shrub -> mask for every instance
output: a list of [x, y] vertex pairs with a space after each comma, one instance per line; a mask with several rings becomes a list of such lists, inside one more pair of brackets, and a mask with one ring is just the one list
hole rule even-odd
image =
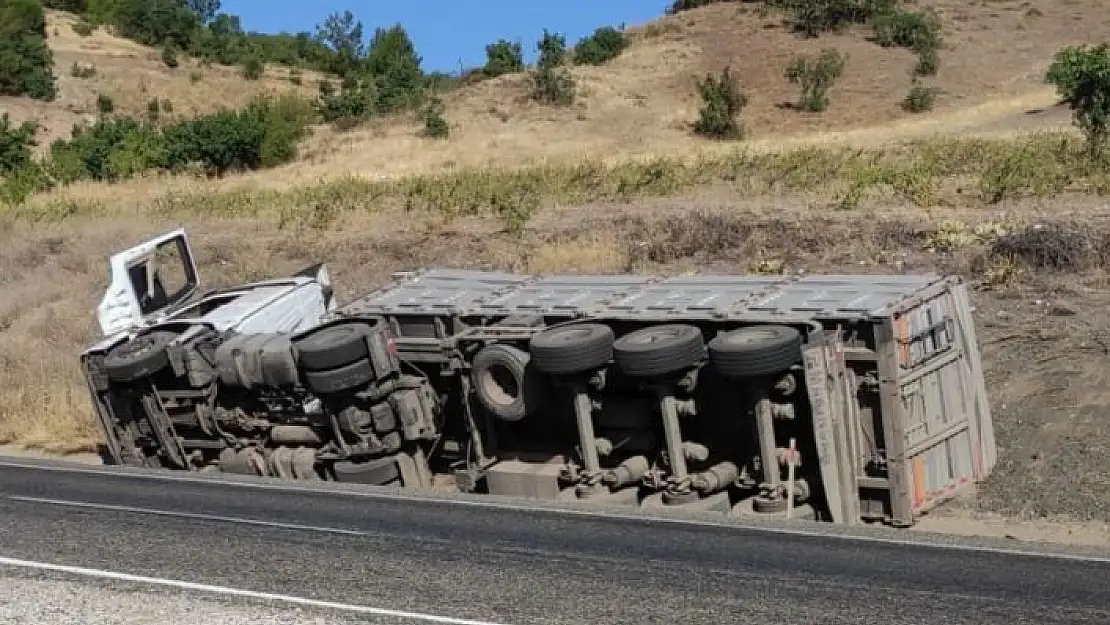
[[95, 77], [97, 72], [95, 66], [91, 65], [81, 65], [75, 61], [71, 67], [70, 73], [72, 77], [84, 79]]
[[574, 102], [576, 95], [576, 84], [573, 78], [565, 69], [553, 68], [538, 68], [533, 75], [533, 88], [532, 95], [535, 100], [547, 104], [558, 106], [568, 106]]
[[741, 110], [748, 102], [748, 98], [742, 91], [737, 81], [732, 78], [730, 68], [726, 66], [718, 79], [709, 73], [703, 81], [699, 81], [697, 87], [703, 103], [700, 109], [699, 118], [694, 125], [695, 132], [704, 136], [725, 139], [741, 138], [743, 134], [743, 127], [738, 118]]
[[846, 61], [846, 57], [833, 48], [826, 48], [815, 58], [804, 56], [795, 56], [784, 75], [790, 82], [801, 86], [801, 92], [797, 105], [800, 109], [813, 112], [820, 112], [826, 110], [828, 105], [827, 91], [842, 74]]
[[32, 163], [32, 149], [36, 144], [35, 137], [38, 127], [35, 122], [24, 122], [18, 126], [13, 125], [10, 119], [9, 114], [5, 112], [0, 117], [0, 175], [7, 177], [13, 173], [26, 167]]
[[42, 5], [46, 8], [77, 14], [84, 13], [88, 7], [86, 0], [43, 0]]
[[502, 39], [486, 46], [487, 61], [481, 72], [486, 76], [494, 77], [506, 74], [524, 71], [524, 64], [521, 45], [519, 42], [513, 43]]
[[424, 123], [424, 127], [421, 132], [422, 136], [430, 138], [443, 139], [448, 138], [450, 131], [449, 123], [444, 117], [444, 108], [441, 100], [437, 98], [431, 98], [422, 109], [421, 114]]
[[72, 30], [78, 35], [82, 37], [87, 37], [91, 35], [94, 29], [94, 26], [85, 20], [79, 20], [72, 25]]
[[119, 35], [149, 46], [170, 45], [186, 50], [196, 38], [201, 28], [200, 17], [186, 3], [179, 0], [118, 0], [109, 4], [102, 10], [107, 14], [103, 17], [112, 24]]
[[539, 102], [559, 106], [566, 106], [572, 104], [576, 96], [576, 84], [573, 78], [562, 66], [566, 56], [565, 38], [561, 35], [551, 33], [545, 30], [537, 45], [539, 56], [536, 69], [532, 75], [533, 86], [532, 97]]
[[369, 118], [375, 111], [376, 90], [373, 82], [367, 79], [352, 78], [345, 81], [337, 93], [329, 82], [321, 81], [320, 86], [321, 95], [316, 108], [319, 116], [323, 121], [334, 124], [337, 129], [347, 129], [356, 125], [359, 121]]
[[1093, 47], [1085, 45], [1067, 47], [1057, 52], [1046, 74], [1046, 81], [1055, 86], [1058, 93], [1073, 112], [1074, 123], [1082, 132], [1086, 139], [1088, 152], [1095, 157], [1102, 156], [1110, 131], [1110, 45], [1104, 43]]
[[668, 15], [672, 15], [697, 8], [714, 4], [731, 1], [732, 0], [673, 0], [673, 2], [666, 12]]
[[629, 44], [627, 36], [624, 32], [607, 26], [596, 29], [593, 34], [580, 40], [574, 50], [574, 64], [579, 65], [589, 64], [600, 65], [620, 55]]
[[554, 68], [563, 64], [566, 56], [566, 45], [564, 36], [556, 33], [551, 33], [545, 29], [541, 38], [537, 44], [537, 49], [539, 53], [539, 57], [537, 61], [537, 66], [542, 69], [547, 68]]
[[179, 66], [179, 62], [176, 49], [171, 45], [166, 45], [162, 47], [161, 54], [161, 59], [165, 66], [171, 68], [175, 68]]
[[876, 42], [885, 47], [899, 46], [911, 49], [918, 53], [919, 59], [914, 71], [915, 75], [934, 75], [939, 67], [939, 51], [941, 44], [941, 24], [938, 16], [931, 8], [920, 12], [896, 10], [877, 17], [872, 24]]
[[901, 105], [903, 109], [908, 112], [915, 113], [924, 112], [932, 109], [934, 105], [937, 91], [935, 88], [926, 87], [921, 85], [913, 85], [903, 100]]
[[243, 62], [242, 69], [242, 76], [248, 80], [259, 80], [263, 75], [265, 67], [261, 59], [256, 56], [250, 56]]
[[[128, 117], [102, 117], [94, 125], [74, 127], [71, 139], [55, 141], [51, 146], [48, 168], [57, 181], [70, 182], [85, 178], [113, 181], [153, 169], [180, 171], [199, 163], [209, 174], [219, 176], [231, 171], [275, 166], [295, 158], [297, 144], [305, 135], [313, 112], [310, 104], [298, 98], [297, 97], [257, 98], [241, 111], [225, 111], [161, 127], [149, 122], [142, 123]], [[166, 111], [166, 105], [155, 100], [150, 103], [148, 111]]]
[[114, 100], [109, 96], [105, 94], [98, 94], [97, 99], [97, 111], [103, 115], [112, 113], [114, 110]]
[[44, 10], [38, 0], [0, 0], [0, 95], [25, 96], [44, 101], [53, 101], [57, 96], [56, 78], [53, 73], [53, 56], [46, 44], [46, 27]]

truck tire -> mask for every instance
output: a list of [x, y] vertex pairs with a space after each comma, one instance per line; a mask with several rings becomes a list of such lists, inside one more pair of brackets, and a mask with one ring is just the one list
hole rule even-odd
[[614, 345], [614, 358], [619, 368], [627, 375], [634, 377], [651, 377], [671, 375], [695, 367], [705, 358], [705, 343], [700, 328], [686, 324], [665, 324], [643, 328], [622, 336]]
[[544, 330], [531, 338], [529, 346], [532, 361], [539, 372], [555, 375], [565, 375], [588, 372], [602, 367], [609, 363], [613, 356], [614, 333], [608, 326], [598, 323], [579, 323]]
[[362, 323], [341, 323], [319, 329], [297, 339], [294, 343], [300, 367], [307, 371], [328, 371], [343, 367], [369, 357], [369, 350], [366, 339], [371, 332], [371, 327]]
[[135, 338], [118, 346], [107, 355], [104, 362], [104, 368], [109, 379], [118, 382], [130, 382], [156, 373], [169, 365], [168, 346], [176, 337], [177, 333], [166, 331], [155, 331]]
[[323, 394], [335, 394], [365, 386], [373, 381], [375, 377], [371, 363], [368, 359], [362, 359], [341, 367], [323, 371], [304, 371], [303, 376], [305, 386], [314, 393]]
[[472, 361], [471, 378], [475, 394], [482, 405], [500, 420], [510, 422], [518, 421], [534, 412], [541, 402], [542, 384], [527, 352], [509, 345], [493, 344], [481, 349]]
[[715, 368], [726, 377], [734, 378], [757, 377], [776, 374], [784, 371], [801, 358], [802, 335], [797, 329], [782, 325], [761, 325], [743, 328], [719, 335], [709, 342], [710, 361]]

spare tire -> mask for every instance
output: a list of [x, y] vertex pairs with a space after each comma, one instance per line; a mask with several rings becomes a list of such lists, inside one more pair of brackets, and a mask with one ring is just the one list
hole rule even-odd
[[366, 337], [372, 333], [372, 327], [364, 323], [351, 322], [326, 326], [299, 338], [294, 341], [298, 362], [303, 369], [309, 371], [325, 371], [340, 368], [370, 356]]
[[711, 363], [721, 373], [727, 377], [735, 378], [767, 376], [783, 372], [801, 359], [802, 335], [796, 328], [783, 325], [759, 325], [739, 329], [718, 335], [708, 344]]
[[543, 386], [528, 353], [509, 345], [493, 344], [481, 349], [472, 361], [471, 378], [475, 394], [482, 405], [500, 420], [511, 422], [519, 421], [535, 411], [542, 403]]
[[578, 323], [547, 329], [531, 337], [529, 346], [532, 362], [539, 372], [555, 375], [568, 375], [596, 370], [608, 364], [613, 354], [614, 332], [608, 326], [598, 323]]
[[177, 336], [177, 333], [168, 331], [154, 331], [137, 337], [116, 347], [105, 357], [104, 366], [108, 378], [117, 382], [131, 382], [158, 372], [169, 365], [169, 358], [167, 348]]
[[367, 358], [334, 369], [323, 371], [304, 371], [303, 376], [305, 387], [312, 392], [323, 395], [341, 393], [363, 387], [374, 381], [375, 377], [371, 363]]
[[696, 326], [685, 324], [665, 324], [643, 328], [622, 336], [614, 345], [614, 357], [617, 364], [624, 373], [632, 377], [650, 377], [671, 375], [697, 366], [705, 358], [705, 343], [701, 330]]

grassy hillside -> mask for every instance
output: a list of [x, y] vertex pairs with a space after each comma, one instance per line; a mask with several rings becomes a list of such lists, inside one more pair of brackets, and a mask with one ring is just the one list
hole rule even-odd
[[[61, 451], [90, 447], [97, 439], [76, 355], [96, 335], [93, 311], [104, 285], [107, 254], [155, 232], [185, 224], [197, 243], [200, 267], [208, 286], [273, 276], [321, 259], [331, 263], [343, 299], [381, 283], [393, 271], [429, 263], [535, 271], [901, 272], [957, 271], [976, 284], [976, 313], [1002, 453], [1000, 467], [981, 495], [978, 505], [1008, 514], [1110, 520], [1107, 455], [1110, 433], [1101, 417], [1108, 383], [1103, 361], [1110, 330], [1105, 299], [1110, 236], [1103, 198], [1110, 193], [1110, 167], [1087, 154], [1045, 73], [1056, 51], [1068, 44], [1099, 41], [1110, 22], [1100, 2], [922, 0], [909, 8], [933, 7], [943, 28], [938, 71], [917, 81], [937, 91], [932, 109], [911, 114], [902, 107], [918, 57], [906, 47], [877, 45], [865, 23], [810, 39], [798, 36], [781, 11], [750, 2], [724, 2], [628, 28], [629, 46], [603, 65], [566, 65], [577, 84], [575, 103], [559, 107], [534, 101], [530, 73], [515, 72], [480, 81], [476, 75], [442, 96], [449, 136], [428, 139], [420, 116], [410, 108], [337, 125], [318, 123], [288, 164], [220, 178], [153, 174], [112, 184], [90, 181], [61, 186], [0, 210], [0, 327], [0, 439]], [[241, 80], [238, 67], [202, 67], [184, 58], [176, 70], [160, 64], [160, 52], [98, 31], [86, 38], [67, 30], [68, 16], [51, 13], [47, 40], [56, 57], [61, 97], [48, 103], [13, 97], [0, 99], [2, 110], [52, 119], [51, 134], [94, 109], [97, 92], [111, 88], [119, 110], [142, 116], [151, 97], [166, 97], [181, 117], [247, 101], [262, 89], [316, 96], [315, 74], [297, 88], [274, 66], [257, 82]], [[735, 142], [704, 139], [690, 129], [699, 114], [698, 80], [730, 66], [748, 100], [740, 116], [747, 136]], [[819, 113], [794, 109], [800, 90], [783, 76], [795, 57], [833, 47], [847, 56], [842, 76], [828, 91], [829, 107]], [[69, 76], [74, 61], [98, 66], [91, 79]]]
[[45, 150], [54, 139], [69, 137], [74, 125], [94, 120], [98, 114], [98, 96], [105, 95], [113, 101], [115, 114], [146, 118], [151, 100], [157, 99], [161, 109], [169, 101], [169, 113], [161, 113], [164, 119], [184, 119], [215, 111], [221, 106], [240, 108], [259, 93], [298, 93], [306, 97], [314, 96], [320, 73], [311, 71], [301, 71], [300, 86], [290, 82], [290, 68], [271, 65], [259, 80], [244, 80], [240, 67], [203, 64], [182, 54], [176, 68], [167, 67], [159, 50], [110, 34], [105, 27], [98, 27], [87, 35], [80, 34], [73, 28], [83, 21], [68, 13], [47, 10], [47, 43], [53, 53], [59, 93], [54, 102], [44, 102], [22, 97], [0, 96], [0, 112], [8, 112], [16, 123], [36, 119], [42, 125], [38, 137], [40, 149]]

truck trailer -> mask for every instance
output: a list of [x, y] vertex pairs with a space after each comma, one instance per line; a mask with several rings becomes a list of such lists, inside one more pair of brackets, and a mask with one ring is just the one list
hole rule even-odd
[[995, 441], [967, 286], [958, 276], [918, 275], [531, 275], [434, 267], [394, 274], [390, 283], [339, 306], [326, 264], [313, 265], [293, 276], [202, 293], [187, 233], [178, 229], [111, 257], [111, 285], [98, 310], [104, 337], [80, 357], [112, 463], [162, 469], [240, 473], [294, 480], [325, 480], [626, 506], [693, 509], [733, 516], [777, 516], [847, 524], [876, 522], [903, 528], [988, 475], [996, 462]]

